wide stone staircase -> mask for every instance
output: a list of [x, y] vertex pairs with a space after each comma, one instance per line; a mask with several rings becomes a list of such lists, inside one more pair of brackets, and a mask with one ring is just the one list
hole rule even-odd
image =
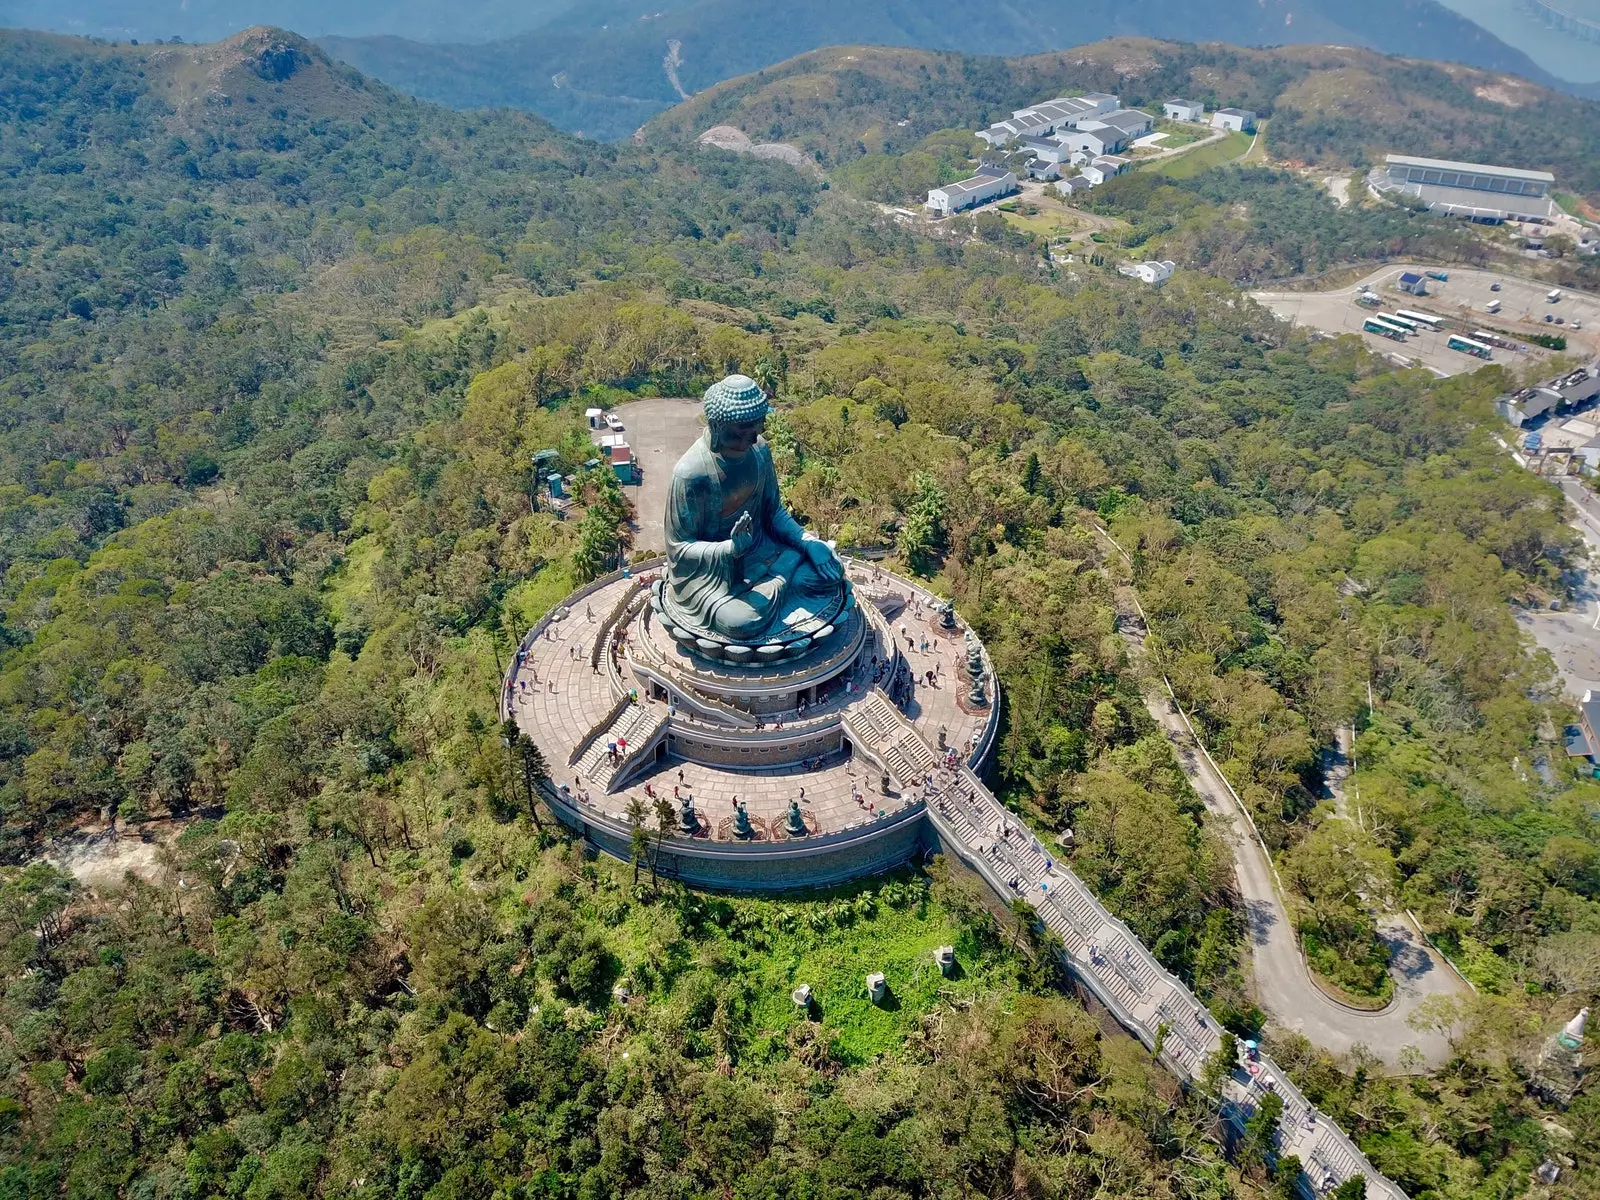
[[[1042, 923], [1060, 937], [1071, 971], [1130, 1032], [1152, 1047], [1160, 1044], [1162, 1057], [1185, 1079], [1198, 1080], [1221, 1038], [1215, 1021], [1183, 983], [1160, 965], [1148, 948], [1011, 814], [970, 770], [943, 771], [937, 754], [876, 688], [845, 716], [853, 736], [887, 765], [905, 784], [936, 774], [927, 814], [944, 845], [977, 871], [1003, 898], [1026, 898]], [[1285, 1103], [1276, 1146], [1281, 1155], [1299, 1155], [1314, 1194], [1320, 1196], [1356, 1174], [1367, 1178], [1367, 1195], [1375, 1200], [1405, 1200], [1402, 1190], [1372, 1167], [1347, 1136], [1315, 1108], [1265, 1053], [1253, 1062], [1241, 1062], [1225, 1085], [1226, 1099], [1239, 1121], [1252, 1112], [1268, 1089]]]
[[[598, 734], [577, 764], [580, 775], [602, 791], [610, 792], [613, 781], [620, 782], [652, 744], [655, 736], [665, 724], [667, 717], [665, 706], [655, 703], [635, 704], [625, 706], [605, 730]], [[612, 766], [608, 756], [608, 744], [625, 740], [627, 744], [626, 754], [618, 765]]]
[[915, 788], [937, 767], [938, 755], [901, 715], [893, 703], [881, 689], [874, 687], [845, 712], [844, 724], [860, 747], [877, 759], [903, 789]]

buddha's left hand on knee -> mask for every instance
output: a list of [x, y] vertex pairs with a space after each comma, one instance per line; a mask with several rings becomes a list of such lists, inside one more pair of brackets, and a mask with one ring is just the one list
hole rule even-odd
[[843, 565], [825, 541], [808, 536], [802, 543], [802, 547], [813, 566], [824, 579], [833, 582], [843, 579]]

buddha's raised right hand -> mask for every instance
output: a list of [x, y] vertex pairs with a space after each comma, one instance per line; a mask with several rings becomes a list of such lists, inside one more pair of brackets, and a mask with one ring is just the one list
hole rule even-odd
[[750, 549], [755, 539], [754, 521], [748, 510], [744, 510], [736, 520], [730, 532], [730, 539], [736, 554], [742, 556]]

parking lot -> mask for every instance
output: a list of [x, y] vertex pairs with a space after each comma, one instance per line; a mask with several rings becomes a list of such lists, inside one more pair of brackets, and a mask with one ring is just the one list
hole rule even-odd
[[[1355, 304], [1356, 293], [1370, 288], [1383, 299], [1382, 311], [1390, 312], [1402, 307], [1446, 318], [1454, 331], [1468, 333], [1488, 327], [1521, 339], [1535, 332], [1566, 335], [1570, 351], [1590, 356], [1600, 351], [1600, 297], [1563, 290], [1560, 301], [1546, 304], [1547, 284], [1497, 272], [1451, 267], [1448, 281], [1427, 280], [1427, 296], [1415, 296], [1399, 291], [1396, 285], [1402, 271], [1424, 272], [1421, 266], [1390, 265], [1356, 284], [1328, 292], [1256, 292], [1251, 295], [1283, 320], [1334, 334], [1357, 333], [1374, 352], [1404, 356], [1442, 375], [1453, 375], [1485, 365], [1483, 361], [1447, 348], [1448, 332], [1419, 332], [1401, 343], [1361, 331], [1362, 323], [1370, 311]], [[1528, 343], [1526, 352], [1495, 349], [1493, 362], [1519, 365], [1548, 358], [1550, 354]], [[1501, 312], [1488, 314], [1484, 307], [1493, 299], [1501, 300]], [[1546, 314], [1563, 318], [1561, 326], [1543, 321]], [[1581, 329], [1572, 329], [1573, 319], [1580, 321]]]

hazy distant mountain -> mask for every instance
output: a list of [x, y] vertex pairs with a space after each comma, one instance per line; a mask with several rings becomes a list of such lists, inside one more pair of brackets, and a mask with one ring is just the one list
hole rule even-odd
[[460, 42], [501, 38], [535, 28], [571, 6], [571, 0], [283, 0], [0, 0], [0, 25], [63, 32], [121, 40], [180, 37], [191, 42], [221, 39], [251, 25], [275, 25], [311, 37], [336, 34], [395, 35], [427, 41]]
[[1008, 55], [1045, 52], [1121, 35], [1256, 45], [1295, 43], [1352, 44], [1398, 54], [1457, 62], [1560, 85], [1527, 57], [1433, 0], [1219, 0], [1203, 5], [1168, 4], [1157, 0], [1085, 0], [1069, 7], [1058, 0], [1017, 0], [1005, 5], [916, 6], [889, 0], [695, 0], [656, 12], [623, 0], [600, 0], [571, 10], [533, 31], [482, 45], [425, 45], [399, 38], [327, 38], [321, 43], [336, 56], [406, 92], [457, 107], [508, 105], [535, 110], [559, 125], [605, 139], [624, 136], [645, 119], [693, 92], [822, 46], [861, 43]]

